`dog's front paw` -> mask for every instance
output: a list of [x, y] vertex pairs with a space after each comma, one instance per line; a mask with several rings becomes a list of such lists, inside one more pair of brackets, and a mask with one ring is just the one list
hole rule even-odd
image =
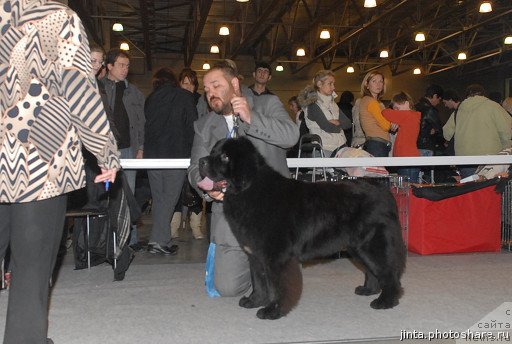
[[276, 303], [272, 303], [266, 307], [259, 309], [256, 314], [258, 318], [262, 319], [271, 320], [275, 320], [280, 318], [285, 315], [283, 314], [282, 314], [281, 310], [278, 304]]
[[385, 299], [381, 297], [379, 297], [371, 302], [370, 305], [373, 309], [387, 309], [392, 308], [397, 305], [399, 304], [399, 303], [398, 299], [392, 298]]
[[357, 286], [355, 290], [355, 294], [360, 295], [366, 296], [378, 294], [381, 291], [377, 289], [376, 290], [372, 289], [362, 286]]

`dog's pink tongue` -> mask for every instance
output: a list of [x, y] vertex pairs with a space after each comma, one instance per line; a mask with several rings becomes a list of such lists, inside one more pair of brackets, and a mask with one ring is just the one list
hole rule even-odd
[[202, 190], [207, 191], [213, 190], [214, 184], [214, 182], [210, 179], [207, 177], [204, 178], [204, 179], [197, 183], [197, 186], [202, 189]]

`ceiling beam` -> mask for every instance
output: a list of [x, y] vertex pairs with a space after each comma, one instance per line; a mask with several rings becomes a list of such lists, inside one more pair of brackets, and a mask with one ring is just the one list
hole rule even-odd
[[184, 65], [189, 68], [193, 59], [207, 19], [209, 13], [212, 5], [213, 0], [195, 0], [194, 7], [194, 15], [196, 19], [192, 28], [186, 31], [184, 39]]
[[[272, 62], [286, 54], [290, 55], [289, 53], [293, 47], [294, 43], [293, 36], [305, 37], [309, 33], [314, 31], [319, 24], [319, 22], [330, 14], [334, 12], [340, 6], [339, 3], [335, 2], [328, 8], [324, 12], [320, 13], [310, 22], [308, 26], [304, 27], [300, 33], [296, 35], [294, 33], [298, 29], [297, 21], [298, 9], [300, 1], [298, 1], [295, 9], [294, 14], [289, 36], [287, 38], [287, 44], [280, 49], [271, 57], [270, 62]], [[293, 74], [296, 69], [294, 69]]]
[[265, 37], [273, 27], [275, 22], [280, 21], [284, 14], [289, 11], [296, 0], [271, 0], [248, 32], [241, 38], [240, 43], [231, 53], [231, 59], [235, 59], [239, 53], [248, 47], [255, 45], [259, 42], [261, 44]]
[[354, 38], [360, 34], [364, 31], [378, 23], [382, 20], [396, 11], [409, 2], [411, 0], [402, 0], [391, 8], [380, 15], [375, 17], [365, 24], [358, 28], [353, 30], [342, 37], [335, 43], [330, 47], [319, 54], [313, 57], [307, 62], [296, 70], [300, 71], [313, 63], [320, 58], [330, 53], [331, 51], [335, 50], [342, 44], [349, 40]]
[[363, 72], [364, 73], [377, 69], [381, 68], [388, 65], [393, 62], [405, 58], [429, 48], [433, 47], [441, 43], [465, 33], [476, 29], [488, 23], [493, 22], [502, 17], [508, 15], [512, 13], [512, 9], [499, 13], [480, 22], [466, 28], [462, 28], [462, 29], [456, 32], [451, 33], [433, 42], [424, 45], [412, 50], [397, 57], [389, 60], [376, 66], [370, 68]]
[[147, 68], [150, 72], [152, 69], [152, 61], [151, 44], [150, 33], [149, 35], [150, 30], [149, 15], [149, 8], [153, 9], [154, 13], [154, 0], [139, 0], [140, 15], [141, 19], [142, 27], [143, 37], [145, 60]]

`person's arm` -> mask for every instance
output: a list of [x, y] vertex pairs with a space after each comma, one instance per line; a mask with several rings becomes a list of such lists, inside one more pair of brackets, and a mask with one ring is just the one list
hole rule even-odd
[[374, 117], [378, 125], [385, 131], [390, 131], [392, 126], [392, 123], [385, 118], [384, 118], [382, 114], [382, 110], [377, 100], [373, 99], [369, 102], [367, 110]]
[[317, 123], [321, 130], [322, 130], [329, 133], [340, 133], [341, 129], [340, 125], [339, 124], [339, 120], [337, 125], [329, 121], [325, 116], [322, 111], [308, 111], [308, 119]]
[[512, 147], [512, 118], [509, 116], [507, 111], [501, 108], [498, 108], [495, 115], [495, 123], [500, 139], [503, 149]]
[[185, 132], [183, 133], [187, 147], [192, 147], [194, 136], [194, 123], [198, 118], [198, 114], [193, 94], [191, 97], [183, 97], [184, 103], [183, 115], [182, 120], [184, 124]]
[[137, 88], [137, 99], [138, 97], [137, 103], [140, 104], [139, 111], [137, 111], [137, 127], [136, 127], [138, 138], [139, 146], [135, 155], [135, 159], [142, 159], [143, 157], [144, 138], [145, 116], [144, 112], [145, 98], [143, 94]]
[[445, 124], [442, 129], [443, 136], [445, 140], [450, 141], [453, 136], [455, 132], [455, 126], [454, 113], [452, 113], [448, 120]]
[[425, 120], [429, 125], [431, 129], [434, 129], [434, 133], [431, 133], [431, 135], [436, 135], [443, 132], [443, 128], [440, 121], [435, 109], [433, 108], [429, 108], [425, 116]]
[[299, 130], [298, 125], [291, 120], [283, 105], [277, 96], [271, 95], [263, 95], [259, 97], [266, 97], [265, 101], [268, 102], [260, 109], [251, 109], [251, 123], [241, 122], [239, 129], [244, 131], [248, 135], [262, 140], [268, 143], [284, 148], [289, 148], [295, 145], [299, 138]]
[[[79, 64], [74, 64], [72, 69], [65, 65], [63, 66], [62, 79], [65, 100], [70, 110], [71, 120], [74, 126], [76, 127], [81, 140], [85, 147], [97, 158], [99, 167], [111, 176], [120, 167], [119, 154], [115, 140], [109, 124], [95, 79], [91, 72], [90, 63], [85, 65]], [[89, 57], [90, 53], [86, 33], [77, 15], [73, 13], [74, 21], [80, 23], [81, 40], [78, 44], [78, 54]]]

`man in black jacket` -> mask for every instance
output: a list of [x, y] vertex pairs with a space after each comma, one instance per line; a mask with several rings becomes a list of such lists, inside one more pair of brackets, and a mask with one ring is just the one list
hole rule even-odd
[[[145, 112], [146, 120], [145, 125], [144, 158], [155, 159], [171, 159], [190, 158], [194, 134], [193, 122], [198, 118], [194, 97], [192, 93], [177, 86], [178, 82], [173, 72], [167, 68], [163, 68], [155, 73], [153, 85], [154, 89], [145, 102]], [[171, 234], [169, 228], [169, 222], [181, 193], [182, 187], [186, 177], [186, 170], [176, 169], [153, 169], [148, 171], [148, 175], [152, 197], [152, 213], [153, 225], [148, 245], [148, 252], [157, 254], [172, 255], [177, 254], [178, 246], [171, 244]]]
[[421, 113], [420, 130], [417, 141], [417, 147], [419, 150], [421, 156], [432, 156], [437, 151], [442, 151], [444, 148], [444, 141], [441, 123], [436, 106], [442, 101], [444, 93], [443, 89], [438, 85], [433, 84], [428, 87], [423, 98], [415, 105], [415, 109]]

